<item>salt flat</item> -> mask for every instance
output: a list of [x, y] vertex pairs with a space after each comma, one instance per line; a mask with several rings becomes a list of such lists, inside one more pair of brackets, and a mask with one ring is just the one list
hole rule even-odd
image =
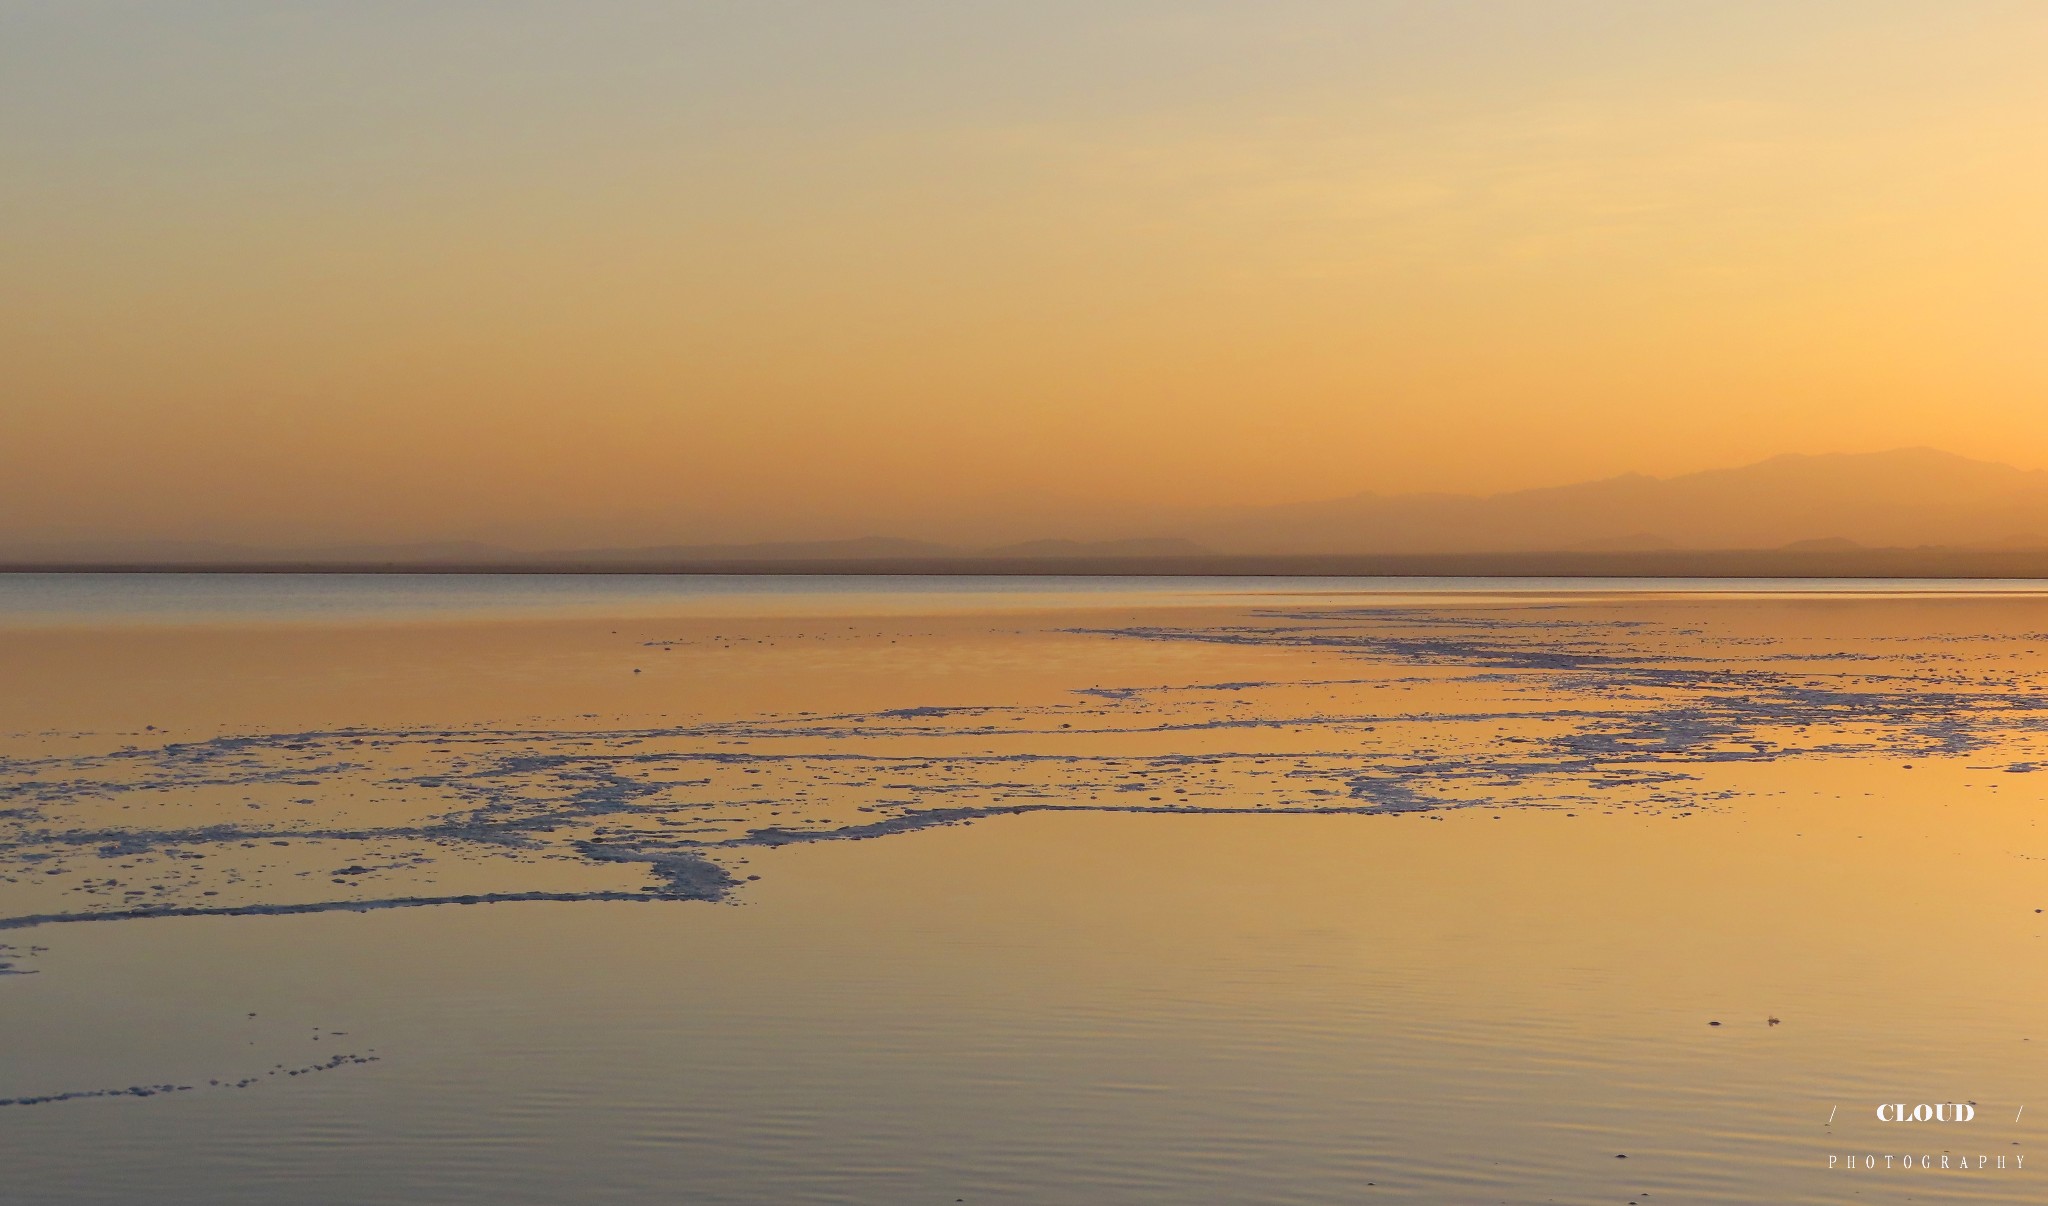
[[[0, 1018], [18, 1039], [0, 1068], [0, 1125], [17, 1135], [34, 1201], [298, 1201], [1169, 1202], [1837, 1200], [1850, 1194], [2034, 1201], [2028, 1150], [2048, 870], [2036, 766], [2048, 767], [2042, 597], [1976, 587], [1569, 589], [1566, 583], [1106, 583], [963, 591], [960, 584], [490, 586], [307, 580], [237, 600], [232, 584], [25, 583], [0, 639], [0, 928]], [[1880, 1101], [1977, 1101], [1978, 1120], [1945, 1133], [1876, 1122]], [[1952, 1166], [1885, 1170], [1882, 1157], [1926, 1153]]]

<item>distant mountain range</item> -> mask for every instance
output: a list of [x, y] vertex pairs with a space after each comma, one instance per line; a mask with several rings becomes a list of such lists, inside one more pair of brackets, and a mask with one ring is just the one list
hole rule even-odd
[[1429, 494], [1358, 496], [1221, 514], [1180, 533], [1216, 551], [1276, 553], [1427, 553], [1775, 549], [1797, 544], [1838, 548], [2048, 548], [2048, 474], [1921, 448], [1869, 454], [1785, 455], [1738, 468], [1706, 471], [1662, 479], [1633, 474], [1573, 485], [1480, 496]]
[[747, 563], [774, 565], [836, 561], [921, 562], [952, 559], [999, 560], [1123, 560], [1206, 554], [1209, 550], [1184, 539], [1150, 538], [1086, 541], [1046, 539], [982, 548], [890, 537], [839, 540], [648, 546], [531, 551], [478, 542], [327, 545], [312, 547], [265, 547], [214, 542], [129, 541], [28, 544], [0, 548], [0, 563], [15, 565], [227, 566], [244, 565], [402, 565], [518, 567], [572, 564], [636, 566]]
[[524, 566], [659, 567], [809, 566], [831, 562], [893, 565], [1188, 562], [1205, 557], [1318, 556], [1457, 556], [1542, 553], [1631, 556], [1742, 549], [1831, 558], [1861, 550], [2048, 550], [2048, 474], [1920, 448], [1869, 454], [1785, 455], [1749, 465], [1664, 478], [1633, 474], [1573, 485], [1480, 496], [1447, 494], [1359, 495], [1328, 501], [1191, 513], [1158, 525], [1168, 530], [1140, 538], [1082, 541], [1052, 538], [983, 548], [881, 536], [848, 540], [531, 550], [468, 542], [269, 548], [202, 542], [76, 542], [0, 547], [0, 562], [18, 566], [437, 566], [514, 569]]

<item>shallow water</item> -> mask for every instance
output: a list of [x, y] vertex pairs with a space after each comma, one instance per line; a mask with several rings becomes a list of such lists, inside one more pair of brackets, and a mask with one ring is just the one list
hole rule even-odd
[[[2040, 1081], [2048, 864], [2036, 767], [2048, 767], [2048, 599], [2025, 584], [1670, 584], [1651, 592], [1552, 582], [639, 580], [632, 579], [0, 578], [0, 935], [3, 1098], [12, 1187], [32, 1202], [1125, 1202], [2038, 1200], [2030, 1091]], [[1975, 1102], [1971, 1123], [1879, 1123], [1877, 1104]]]

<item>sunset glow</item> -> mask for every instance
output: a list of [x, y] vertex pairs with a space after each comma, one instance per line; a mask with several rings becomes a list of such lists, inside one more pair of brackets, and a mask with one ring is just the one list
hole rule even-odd
[[1776, 455], [1928, 445], [2032, 468], [2048, 463], [2048, 226], [2048, 11], [2033, 3], [1563, 4], [789, 4], [9, 5], [0, 10], [1, 344], [8, 437], [0, 443], [0, 507], [14, 539], [108, 536], [296, 540], [483, 538], [530, 544], [946, 533], [1024, 508], [1053, 536], [1121, 526], [1154, 508], [1278, 502], [1378, 490], [1495, 491], [1627, 472], [1676, 473]]

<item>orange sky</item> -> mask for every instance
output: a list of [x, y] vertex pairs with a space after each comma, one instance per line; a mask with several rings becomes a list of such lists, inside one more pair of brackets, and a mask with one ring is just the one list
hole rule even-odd
[[1005, 515], [1049, 535], [1120, 531], [1163, 509], [1424, 489], [1489, 491], [1639, 470], [1663, 474], [1800, 452], [1929, 445], [2035, 468], [2048, 457], [2048, 7], [2038, 3], [1177, 3], [952, 2], [124, 4], [0, 4], [0, 539], [165, 536], [270, 542], [475, 537], [534, 545], [856, 535], [974, 536]]

